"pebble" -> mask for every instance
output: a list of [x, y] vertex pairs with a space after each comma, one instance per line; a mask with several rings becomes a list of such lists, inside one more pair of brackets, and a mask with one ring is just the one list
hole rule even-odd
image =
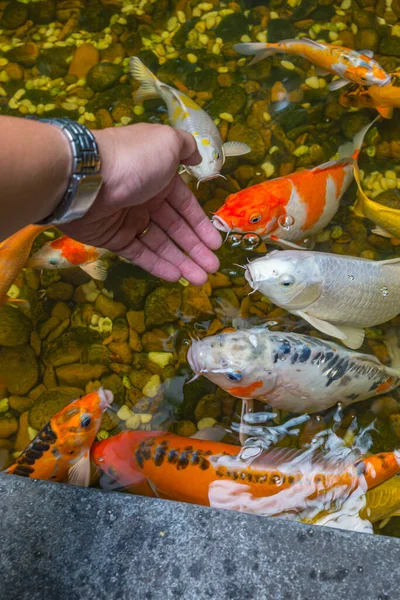
[[214, 418], [208, 417], [206, 417], [197, 422], [197, 426], [198, 430], [200, 430], [209, 427], [213, 427], [217, 422]]
[[308, 77], [305, 81], [306, 85], [313, 89], [319, 89], [320, 85], [319, 84], [319, 80], [317, 76], [310, 76], [312, 77]]
[[262, 164], [261, 167], [265, 174], [267, 178], [271, 177], [275, 170], [275, 168], [273, 164], [269, 162], [266, 162]]
[[134, 430], [138, 429], [141, 423], [141, 418], [139, 414], [132, 414], [132, 416], [128, 418], [125, 422], [126, 426], [130, 429]]
[[150, 398], [154, 398], [158, 393], [160, 389], [162, 384], [159, 375], [153, 375], [143, 388], [142, 393]]
[[125, 421], [132, 417], [134, 413], [131, 411], [127, 405], [124, 405], [118, 410], [117, 415], [120, 420]]
[[225, 112], [221, 113], [220, 112], [219, 118], [229, 122], [232, 123], [234, 119], [232, 115], [230, 113]]
[[164, 352], [149, 352], [148, 355], [149, 360], [150, 360], [162, 368], [166, 367], [170, 363], [173, 358], [173, 354], [172, 353]]

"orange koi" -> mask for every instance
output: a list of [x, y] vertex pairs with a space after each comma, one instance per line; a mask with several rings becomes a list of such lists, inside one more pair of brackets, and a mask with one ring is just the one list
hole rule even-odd
[[346, 91], [341, 94], [339, 98], [339, 103], [346, 108], [350, 107], [359, 108], [375, 108], [381, 116], [388, 119], [392, 118], [394, 108], [400, 108], [400, 88], [390, 84], [383, 87], [380, 87], [375, 85], [368, 88], [364, 87]]
[[44, 230], [49, 227], [34, 225], [29, 225], [13, 234], [5, 240], [0, 243], [0, 271], [1, 275], [0, 286], [0, 306], [7, 302], [13, 303], [18, 302], [28, 304], [23, 300], [9, 298], [7, 294], [11, 286], [15, 280], [20, 270], [26, 265], [32, 245], [36, 237]]
[[365, 135], [372, 123], [356, 133], [352, 144], [347, 143], [339, 148], [339, 160], [333, 160], [308, 170], [298, 171], [288, 175], [258, 184], [228, 196], [224, 204], [212, 217], [212, 222], [217, 229], [227, 232], [249, 232], [257, 234], [266, 242], [278, 243], [286, 246], [300, 248], [293, 242], [318, 233], [329, 223], [337, 211], [341, 198], [353, 180], [354, 165], [358, 156]]
[[90, 476], [90, 465], [89, 452], [99, 429], [103, 412], [109, 407], [113, 400], [112, 391], [101, 389], [86, 395], [71, 402], [54, 416], [50, 420], [21, 454], [13, 465], [6, 469], [5, 473], [44, 480], [64, 481], [68, 478], [69, 483], [79, 483], [88, 485]]
[[328, 86], [332, 90], [338, 89], [351, 82], [361, 85], [369, 85], [384, 86], [390, 83], [392, 77], [372, 58], [373, 54], [370, 50], [363, 50], [359, 52], [337, 45], [316, 41], [307, 38], [286, 40], [275, 43], [238, 43], [233, 48], [239, 53], [245, 55], [255, 55], [251, 65], [269, 56], [280, 53], [303, 57], [318, 68], [318, 75], [333, 74], [341, 78], [334, 81]]
[[[300, 510], [308, 500], [319, 497], [334, 489], [339, 494], [347, 495], [362, 483], [365, 489], [371, 489], [400, 472], [400, 452], [387, 452], [356, 460], [353, 455], [339, 468], [340, 462], [327, 458], [320, 452], [310, 454], [310, 450], [279, 448], [267, 450], [254, 446], [243, 448], [228, 444], [178, 436], [174, 434], [161, 432], [126, 431], [92, 446], [91, 456], [96, 466], [106, 475], [130, 492], [209, 506], [218, 498], [219, 506], [224, 507], [224, 490], [227, 496], [246, 494], [251, 497], [256, 505], [263, 499], [262, 511], [270, 504], [271, 514], [278, 514], [284, 510]], [[234, 508], [227, 502], [225, 507]]]
[[101, 259], [111, 253], [107, 249], [99, 248], [82, 243], [66, 236], [63, 236], [53, 241], [48, 242], [28, 260], [27, 266], [39, 269], [63, 269], [78, 266], [87, 273], [94, 279], [104, 281], [107, 276], [107, 271]]

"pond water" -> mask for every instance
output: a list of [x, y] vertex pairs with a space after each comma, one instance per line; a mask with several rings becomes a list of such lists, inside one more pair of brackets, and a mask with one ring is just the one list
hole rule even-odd
[[[349, 140], [378, 114], [373, 108], [343, 106], [343, 90], [333, 91], [307, 60], [297, 56], [275, 55], [252, 66], [231, 47], [239, 41], [273, 42], [303, 36], [360, 50], [370, 49], [388, 73], [398, 69], [400, 56], [400, 5], [398, 0], [272, 0], [266, 4], [252, 0], [232, 2], [185, 0], [92, 0], [41, 1], [36, 2], [0, 1], [0, 114], [20, 116], [69, 117], [91, 128], [118, 127], [138, 122], [167, 123], [166, 106], [160, 98], [136, 105], [132, 95], [139, 85], [129, 77], [129, 57], [137, 54], [159, 79], [186, 93], [214, 118], [223, 140], [237, 140], [250, 144], [251, 154], [226, 160], [222, 177], [192, 188], [209, 217], [223, 204], [228, 195], [248, 186], [331, 160], [341, 144]], [[257, 291], [252, 294], [241, 267], [267, 251], [253, 235], [230, 235], [218, 252], [221, 268], [200, 289], [183, 282], [169, 285], [114, 257], [107, 258], [109, 272], [105, 284], [92, 280], [80, 269], [41, 271], [26, 269], [20, 272], [9, 294], [28, 300], [33, 310], [27, 313], [7, 306], [0, 308], [0, 449], [6, 450], [6, 464], [10, 465], [43, 425], [68, 401], [103, 384], [113, 391], [115, 412], [105, 414], [97, 439], [102, 441], [124, 430], [168, 430], [188, 438], [202, 428], [220, 424], [227, 430], [223, 442], [238, 445], [242, 402], [203, 377], [186, 384], [193, 375], [186, 358], [190, 340], [219, 332], [239, 322], [243, 328], [267, 323], [271, 331], [306, 333], [318, 338], [329, 339], [306, 323], [274, 305]], [[400, 395], [396, 391], [343, 409], [335, 407], [292, 426], [294, 414], [278, 411], [270, 418], [267, 405], [256, 401], [250, 426], [265, 426], [261, 435], [270, 445], [309, 448], [313, 440], [325, 436], [346, 447], [356, 444], [371, 453], [395, 450], [400, 444]], [[381, 119], [368, 131], [359, 162], [368, 194], [381, 204], [400, 208], [400, 145], [399, 112], [390, 120]], [[379, 260], [400, 256], [398, 241], [372, 234], [373, 222], [355, 216], [351, 208], [357, 198], [354, 181], [341, 201], [340, 210], [315, 240], [315, 250]], [[382, 326], [368, 329], [361, 352], [373, 354], [384, 364], [390, 363]], [[400, 535], [398, 519], [394, 517], [382, 528], [375, 522], [376, 533]], [[35, 240], [33, 252], [59, 233], [46, 230]], [[382, 491], [381, 505], [387, 497], [396, 490]], [[391, 324], [396, 328], [400, 322], [398, 317]]]

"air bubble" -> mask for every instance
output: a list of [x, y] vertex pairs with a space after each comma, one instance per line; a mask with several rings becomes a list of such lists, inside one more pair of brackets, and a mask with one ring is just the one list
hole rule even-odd
[[382, 296], [387, 297], [389, 295], [389, 291], [387, 287], [385, 286], [383, 286], [380, 290], [382, 294]]
[[348, 279], [353, 281], [355, 279], [354, 275], [350, 274], [347, 275]]
[[288, 215], [281, 215], [278, 219], [278, 224], [284, 229], [288, 231], [289, 230], [293, 228], [295, 224], [295, 220], [292, 216], [287, 214]]
[[252, 250], [259, 246], [261, 242], [261, 239], [257, 234], [253, 233], [248, 233], [244, 235], [243, 236], [240, 243], [241, 247], [246, 250]]
[[232, 247], [236, 247], [239, 246], [242, 240], [243, 235], [241, 234], [233, 233], [228, 236], [227, 241]]

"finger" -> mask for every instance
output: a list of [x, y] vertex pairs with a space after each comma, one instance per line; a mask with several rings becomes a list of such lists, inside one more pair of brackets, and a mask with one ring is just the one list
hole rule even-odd
[[[164, 257], [172, 264], [179, 269], [182, 275], [191, 283], [195, 285], [203, 285], [207, 280], [207, 273], [197, 264], [183, 253], [157, 224], [152, 221], [145, 235], [140, 237], [140, 241], [153, 252], [158, 256]], [[211, 256], [217, 260], [208, 249], [203, 246], [211, 255]], [[217, 263], [215, 270], [219, 267]]]
[[169, 203], [187, 222], [192, 228], [203, 243], [210, 248], [214, 250], [218, 249], [222, 243], [221, 235], [208, 218], [190, 189], [184, 183], [180, 177], [175, 177], [175, 184], [167, 198]]
[[196, 233], [176, 211], [166, 202], [156, 212], [152, 213], [152, 220], [165, 232], [167, 239], [170, 238], [176, 242], [193, 260], [207, 272], [215, 272], [219, 267], [219, 262], [217, 258], [201, 240]]
[[174, 265], [156, 254], [143, 244], [142, 240], [136, 239], [119, 252], [120, 255], [129, 260], [134, 264], [140, 267], [154, 276], [172, 282], [179, 281], [182, 275], [180, 270]]
[[180, 145], [180, 149], [179, 154], [181, 164], [193, 165], [197, 165], [201, 162], [202, 158], [198, 150], [196, 142], [194, 136], [185, 131], [180, 129], [176, 129], [175, 131], [177, 135], [178, 141]]

